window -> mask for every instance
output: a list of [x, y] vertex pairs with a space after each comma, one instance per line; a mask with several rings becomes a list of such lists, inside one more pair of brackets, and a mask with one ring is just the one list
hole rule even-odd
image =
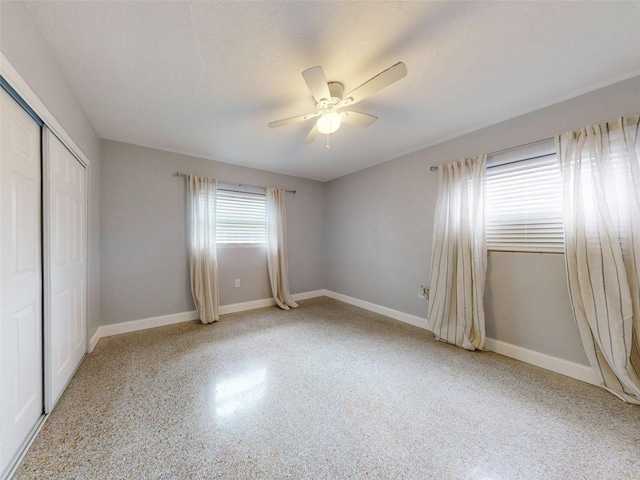
[[544, 141], [489, 156], [487, 160], [486, 207], [487, 249], [497, 251], [562, 253], [564, 248], [562, 182], [553, 139]]
[[264, 193], [245, 191], [233, 191], [218, 187], [217, 192], [216, 225], [216, 243], [221, 244], [257, 244], [266, 243], [267, 235], [266, 208], [266, 198]]

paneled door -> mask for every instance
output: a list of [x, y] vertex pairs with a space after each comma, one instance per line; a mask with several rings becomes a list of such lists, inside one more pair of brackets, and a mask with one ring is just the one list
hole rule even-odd
[[39, 124], [32, 119], [4, 89], [0, 89], [0, 346], [0, 475], [7, 470], [43, 414], [43, 349], [41, 231], [41, 130]]
[[86, 169], [55, 135], [45, 128], [44, 143], [45, 172], [49, 174], [46, 191], [48, 202], [48, 211], [45, 217], [45, 232], [49, 251], [45, 278], [49, 279], [46, 298], [46, 310], [50, 316], [45, 317], [50, 350], [46, 353], [50, 361], [50, 370], [46, 376], [49, 382], [46, 401], [47, 412], [51, 411], [86, 352], [87, 245], [87, 210]]

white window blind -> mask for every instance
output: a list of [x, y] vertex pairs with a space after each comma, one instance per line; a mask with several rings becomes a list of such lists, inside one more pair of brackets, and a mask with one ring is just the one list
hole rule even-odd
[[486, 191], [486, 219], [487, 249], [497, 251], [536, 252], [562, 253], [564, 249], [562, 182], [553, 139], [533, 145], [527, 146], [490, 156], [488, 160]]
[[216, 240], [218, 244], [249, 244], [266, 243], [267, 228], [266, 217], [266, 198], [264, 194], [238, 191], [232, 191], [218, 188], [217, 195], [216, 222]]

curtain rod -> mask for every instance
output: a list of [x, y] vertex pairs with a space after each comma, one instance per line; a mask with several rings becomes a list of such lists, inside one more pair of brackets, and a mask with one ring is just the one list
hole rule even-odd
[[[231, 185], [241, 187], [243, 187], [265, 188], [265, 187], [254, 185], [228, 181], [220, 180], [219, 182], [226, 185]], [[180, 176], [185, 177], [188, 175], [180, 172], [175, 172], [175, 176]], [[296, 190], [289, 190], [285, 189], [285, 191], [289, 193], [296, 194]]]

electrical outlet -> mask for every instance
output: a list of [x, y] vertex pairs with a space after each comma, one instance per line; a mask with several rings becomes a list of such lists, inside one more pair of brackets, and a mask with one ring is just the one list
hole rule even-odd
[[235, 279], [235, 288], [239, 288], [241, 284], [240, 281], [240, 279]]
[[430, 288], [423, 285], [422, 284], [419, 288], [418, 298], [419, 296], [419, 298], [429, 300]]

